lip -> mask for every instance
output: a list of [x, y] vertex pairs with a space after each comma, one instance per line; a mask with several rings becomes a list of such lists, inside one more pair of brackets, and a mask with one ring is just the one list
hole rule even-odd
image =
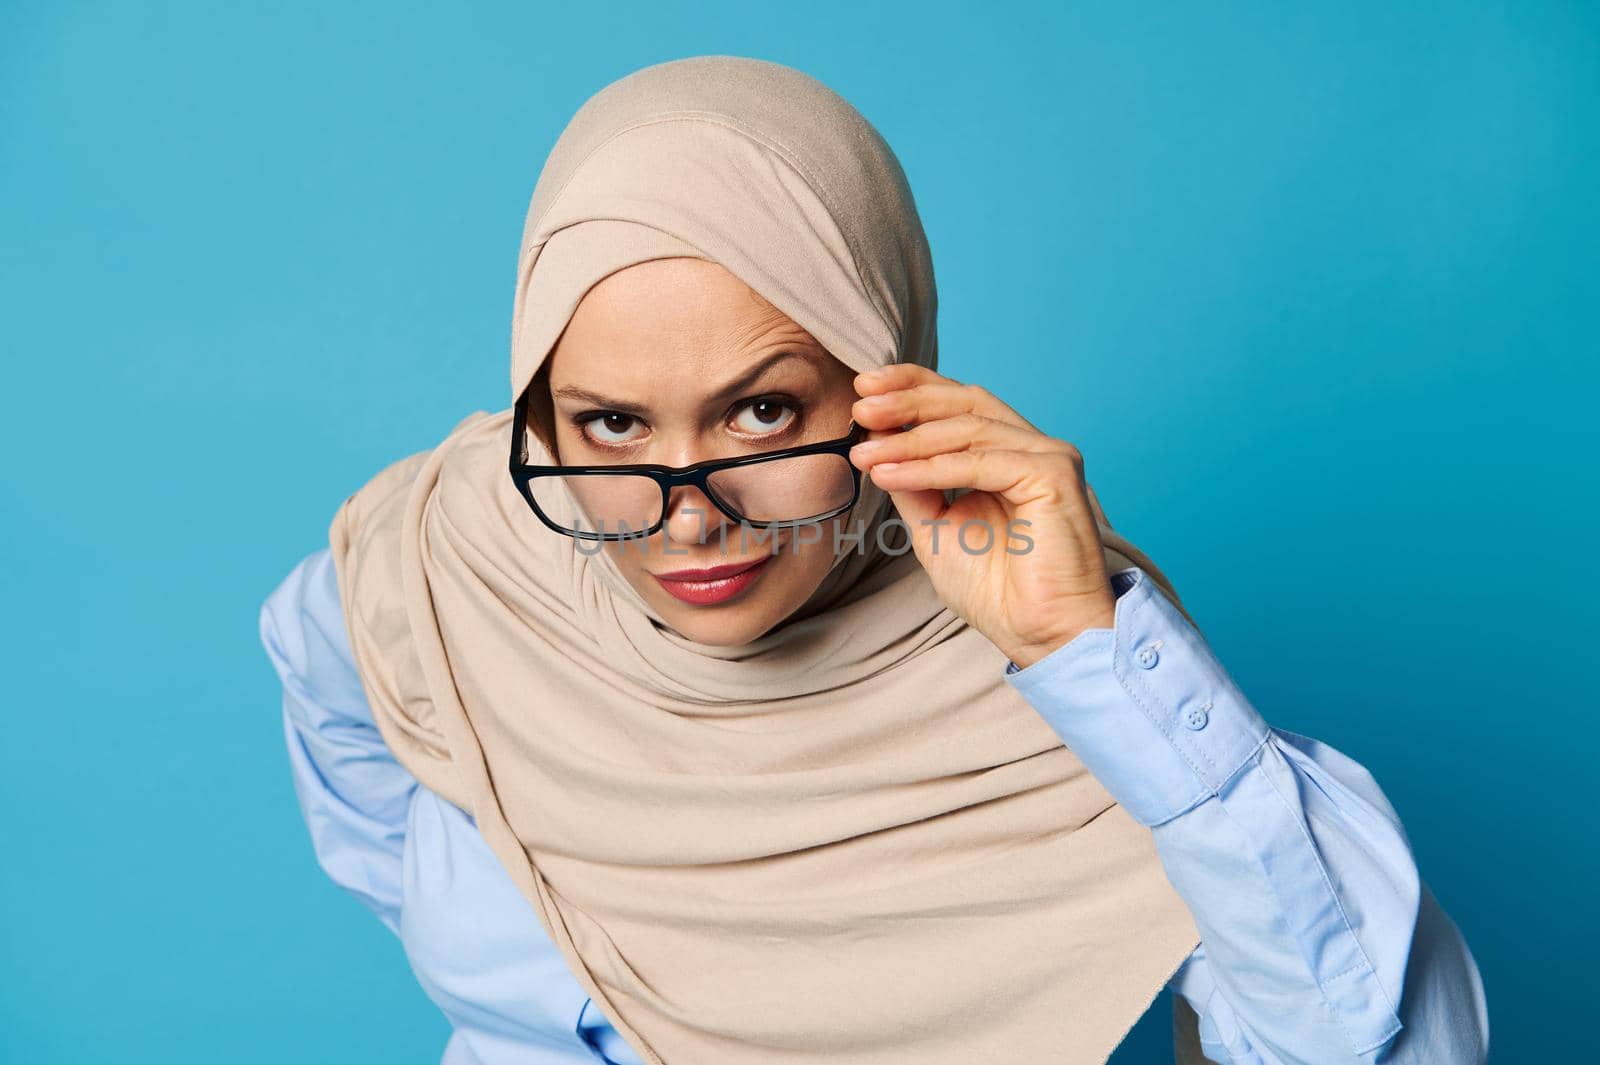
[[759, 578], [772, 556], [767, 555], [753, 561], [695, 570], [681, 570], [665, 574], [652, 574], [665, 590], [679, 600], [697, 605], [707, 605], [728, 600], [741, 593]]
[[713, 581], [733, 576], [768, 561], [771, 555], [744, 562], [701, 569], [687, 569], [654, 575], [665, 581], [698, 582]]

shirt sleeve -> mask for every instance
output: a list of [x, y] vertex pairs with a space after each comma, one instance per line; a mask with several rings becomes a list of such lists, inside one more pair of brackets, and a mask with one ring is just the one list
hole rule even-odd
[[398, 935], [402, 897], [402, 873], [407, 819], [417, 780], [394, 759], [376, 728], [350, 652], [330, 549], [324, 548], [303, 559], [267, 598], [260, 611], [260, 638], [282, 683], [284, 730], [295, 792], [319, 865], [336, 884], [348, 891]]
[[1269, 726], [1243, 695], [1198, 632], [1139, 566], [1112, 575], [1117, 598], [1112, 629], [1092, 628], [1024, 670], [1010, 664], [1006, 675], [1129, 814], [1152, 831], [1166, 874], [1194, 915], [1202, 942], [1168, 982], [1199, 1014], [1202, 1049], [1220, 1065], [1482, 1063], [1487, 1057], [1488, 1024], [1480, 975], [1464, 939], [1421, 880], [1403, 825], [1368, 770], [1325, 743]]

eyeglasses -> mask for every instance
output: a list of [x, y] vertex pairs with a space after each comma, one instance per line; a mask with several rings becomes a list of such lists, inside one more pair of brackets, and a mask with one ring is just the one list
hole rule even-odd
[[[515, 402], [509, 471], [522, 496], [542, 523], [555, 532], [583, 540], [624, 540], [651, 536], [663, 527], [672, 488], [694, 485], [730, 520], [759, 529], [804, 525], [825, 520], [848, 511], [858, 501], [861, 473], [848, 458], [848, 449], [865, 435], [854, 421], [844, 437], [785, 449], [673, 467], [657, 464], [620, 464], [591, 466], [531, 465], [526, 462], [527, 401], [525, 395]], [[569, 499], [576, 502], [582, 513], [573, 515]]]

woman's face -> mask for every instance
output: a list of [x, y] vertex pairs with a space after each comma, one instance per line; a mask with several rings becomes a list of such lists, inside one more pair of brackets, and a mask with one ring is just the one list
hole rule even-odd
[[[677, 466], [839, 438], [850, 429], [854, 372], [831, 355], [807, 332], [720, 265], [691, 257], [644, 262], [611, 274], [587, 292], [552, 351], [547, 367], [556, 460], [569, 466], [649, 462]], [[607, 542], [604, 547], [635, 591], [676, 631], [697, 642], [726, 646], [748, 643], [781, 622], [808, 598], [829, 570], [835, 553], [831, 529], [774, 529], [765, 540], [725, 516], [695, 487], [679, 487], [671, 493], [662, 531], [646, 539]], [[685, 580], [686, 571], [752, 568], [734, 578]]]

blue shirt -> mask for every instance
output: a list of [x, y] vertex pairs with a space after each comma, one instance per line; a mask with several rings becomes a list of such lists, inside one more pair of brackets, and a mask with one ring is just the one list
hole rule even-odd
[[[1009, 666], [1005, 675], [1130, 815], [1151, 830], [1164, 870], [1195, 919], [1202, 941], [1168, 982], [1197, 1012], [1203, 1050], [1219, 1065], [1482, 1063], [1487, 1056], [1488, 1022], [1480, 974], [1463, 937], [1420, 878], [1400, 819], [1368, 771], [1333, 747], [1265, 724], [1192, 626], [1139, 567], [1114, 573], [1115, 626], [1091, 629], [1025, 669]], [[390, 753], [375, 725], [351, 655], [330, 552], [323, 548], [301, 561], [262, 604], [260, 637], [283, 684], [283, 723], [296, 793], [320, 866], [400, 937], [420, 984], [454, 1026], [441, 1065], [640, 1065], [640, 1059], [592, 1003], [468, 815], [421, 785]]]

